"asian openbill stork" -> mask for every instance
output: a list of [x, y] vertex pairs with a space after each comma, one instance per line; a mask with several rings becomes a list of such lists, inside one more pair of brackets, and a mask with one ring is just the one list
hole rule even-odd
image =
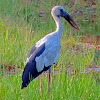
[[[71, 17], [65, 10], [62, 6], [56, 6], [52, 8], [51, 14], [56, 23], [56, 31], [53, 32], [47, 35], [41, 39], [37, 42], [35, 44], [31, 49], [29, 53], [28, 57], [26, 61], [26, 65], [23, 72], [22, 77], [22, 86], [21, 88], [27, 87], [30, 82], [31, 81], [36, 78], [36, 77], [40, 75], [40, 81], [41, 83], [41, 76], [40, 74], [44, 71], [47, 71], [49, 69], [48, 85], [48, 89], [50, 92], [50, 75], [51, 69], [53, 64], [55, 64], [58, 58], [60, 51], [60, 41], [63, 29], [63, 26], [61, 22], [60, 17], [62, 17], [66, 19], [69, 23], [73, 27], [78, 30], [79, 30], [78, 26], [77, 25]], [[42, 86], [41, 84], [40, 90], [42, 91]]]

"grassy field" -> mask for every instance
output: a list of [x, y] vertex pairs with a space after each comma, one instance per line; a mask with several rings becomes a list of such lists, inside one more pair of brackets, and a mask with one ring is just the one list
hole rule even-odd
[[[81, 73], [81, 71], [85, 69], [85, 65], [89, 65], [91, 64], [91, 60], [94, 54], [95, 54], [95, 50], [93, 48], [92, 52], [87, 51], [86, 49], [86, 53], [72, 52], [72, 49], [73, 45], [77, 45], [79, 42], [79, 36], [88, 35], [100, 35], [100, 23], [99, 25], [100, 20], [99, 15], [100, 17], [100, 2], [99, 0], [95, 0], [96, 4], [95, 9], [96, 7], [96, 11], [92, 12], [92, 5], [90, 2], [88, 9], [89, 10], [86, 14], [86, 2], [81, 0], [76, 0], [75, 4], [71, 7], [71, 1], [69, 0], [14, 0], [0, 0], [0, 66], [2, 66], [2, 64], [15, 65], [16, 65], [16, 67], [24, 68], [26, 59], [29, 51], [32, 46], [40, 39], [47, 34], [55, 30], [56, 28], [55, 23], [52, 18], [50, 12], [53, 6], [57, 5], [61, 5], [65, 8], [68, 13], [74, 12], [76, 10], [82, 9], [81, 10], [83, 14], [82, 15], [74, 13], [73, 19], [77, 22], [80, 29], [79, 31], [78, 31], [74, 29], [63, 19], [61, 19], [61, 20], [63, 24], [63, 32], [61, 40], [61, 50], [59, 58], [57, 64], [56, 68], [58, 72], [57, 76], [54, 73], [54, 69], [52, 70], [51, 85], [51, 91], [49, 96], [47, 85], [48, 85], [47, 80], [48, 76], [42, 75], [43, 90], [43, 94], [41, 97], [40, 91], [40, 87], [39, 78], [38, 78], [30, 83], [28, 87], [22, 90], [21, 89], [21, 81], [22, 83], [21, 77], [22, 71], [17, 72], [14, 76], [13, 74], [10, 76], [2, 75], [1, 70], [0, 73], [0, 100], [49, 100], [99, 100], [100, 98], [100, 74], [99, 72], [93, 73], [94, 72], [88, 73]], [[66, 68], [71, 64], [73, 64], [74, 70], [74, 74], [68, 74]], [[96, 58], [96, 65], [100, 66], [100, 58]], [[80, 47], [80, 51], [82, 51], [82, 47]], [[42, 17], [40, 17], [41, 15], [42, 13]], [[66, 45], [68, 42], [68, 46]]]

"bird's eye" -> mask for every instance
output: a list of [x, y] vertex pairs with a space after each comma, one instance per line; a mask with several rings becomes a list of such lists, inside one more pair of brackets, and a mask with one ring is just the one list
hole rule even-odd
[[61, 12], [63, 12], [63, 9], [60, 9]]
[[60, 13], [63, 14], [63, 9], [60, 9]]
[[60, 9], [60, 16], [63, 17], [63, 9]]

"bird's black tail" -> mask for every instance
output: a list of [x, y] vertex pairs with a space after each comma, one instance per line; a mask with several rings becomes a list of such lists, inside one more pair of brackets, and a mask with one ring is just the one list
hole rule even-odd
[[44, 68], [41, 72], [38, 72], [36, 68], [36, 62], [34, 60], [33, 62], [27, 63], [24, 69], [22, 76], [22, 84], [21, 89], [23, 89], [23, 88], [28, 86], [29, 83], [43, 72], [43, 71], [47, 71], [51, 66], [45, 67]]
[[24, 89], [22, 88], [27, 87], [30, 82], [40, 74], [43, 72], [37, 72], [36, 67], [36, 62], [34, 61], [35, 62], [27, 63], [26, 65], [23, 72], [22, 77], [22, 85], [21, 89]]

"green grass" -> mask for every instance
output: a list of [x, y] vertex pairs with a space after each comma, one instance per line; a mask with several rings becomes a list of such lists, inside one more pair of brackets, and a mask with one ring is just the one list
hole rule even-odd
[[[0, 96], [1, 100], [22, 100], [22, 99], [26, 100], [28, 99], [33, 100], [33, 99], [37, 100], [41, 100], [41, 99], [45, 100], [49, 99], [56, 100], [89, 100], [99, 100], [100, 98], [100, 80], [96, 79], [93, 74], [94, 73], [82, 74], [70, 75], [64, 73], [60, 74], [59, 74], [54, 77], [52, 75], [51, 80], [50, 88], [51, 87], [50, 97], [48, 91], [47, 77], [42, 75], [43, 94], [41, 97], [40, 91], [40, 87], [39, 78], [38, 78], [30, 83], [28, 87], [22, 90], [20, 89], [21, 85], [20, 87], [21, 82], [21, 78], [19, 74], [14, 76], [13, 75], [9, 77], [3, 76], [2, 78], [0, 75], [1, 80], [0, 81]], [[96, 73], [99, 77], [97, 78], [100, 78], [100, 73]]]
[[[80, 0], [76, 0], [75, 5], [71, 8], [72, 10], [69, 9], [71, 1], [69, 0], [38, 0], [33, 0], [31, 3], [30, 0], [28, 2], [24, 2], [28, 0], [0, 0], [0, 65], [5, 64], [12, 65], [16, 65], [17, 67], [24, 68], [26, 59], [29, 51], [32, 46], [40, 39], [47, 34], [55, 30], [56, 28], [55, 23], [52, 18], [50, 14], [50, 12], [53, 6], [58, 5], [58, 4], [64, 6], [64, 7], [69, 14], [71, 10], [72, 11], [76, 10], [80, 8], [80, 4], [83, 12], [83, 17], [79, 20], [78, 20], [80, 16], [78, 15], [73, 16], [73, 19], [78, 23], [80, 30], [78, 31], [73, 28], [63, 19], [61, 19], [63, 24], [63, 32], [61, 40], [61, 50], [56, 69], [60, 72], [56, 75], [52, 74], [51, 77], [51, 88], [50, 97], [49, 95], [47, 85], [48, 87], [47, 76], [42, 75], [43, 93], [41, 97], [40, 91], [40, 87], [39, 78], [38, 78], [30, 83], [28, 87], [22, 90], [20, 89], [21, 87], [21, 81], [22, 83], [21, 76], [22, 72], [20, 72], [14, 75], [13, 74], [9, 77], [5, 75], [3, 77], [1, 71], [0, 74], [0, 100], [42, 100], [40, 99], [47, 100], [47, 99], [54, 100], [99, 100], [100, 98], [100, 73], [92, 73], [92, 72], [87, 74], [83, 72], [82, 74], [80, 70], [84, 70], [85, 65], [87, 65], [91, 64], [91, 60], [93, 56], [97, 51], [89, 52], [87, 49], [86, 54], [74, 53], [73, 53], [71, 49], [73, 44], [77, 44], [80, 40], [76, 37], [78, 36], [87, 35], [85, 34], [92, 35], [99, 35], [100, 29], [100, 17], [99, 19], [100, 13], [99, 14], [100, 8], [100, 1], [96, 0], [96, 2], [98, 6], [95, 19], [94, 20], [94, 24], [91, 20], [91, 17], [93, 13], [88, 15], [87, 14], [89, 20], [91, 21], [85, 21], [85, 14], [84, 16], [85, 10], [85, 1], [82, 1], [82, 6], [80, 2]], [[74, 73], [75, 74], [68, 74], [66, 70], [66, 67], [72, 63], [74, 67]], [[46, 17], [39, 18], [39, 13], [42, 13], [41, 12], [46, 14]], [[99, 57], [96, 57], [96, 64], [100, 66], [100, 61]], [[67, 48], [66, 46], [66, 42], [67, 40], [69, 44]], [[75, 72], [76, 69], [77, 72]]]

